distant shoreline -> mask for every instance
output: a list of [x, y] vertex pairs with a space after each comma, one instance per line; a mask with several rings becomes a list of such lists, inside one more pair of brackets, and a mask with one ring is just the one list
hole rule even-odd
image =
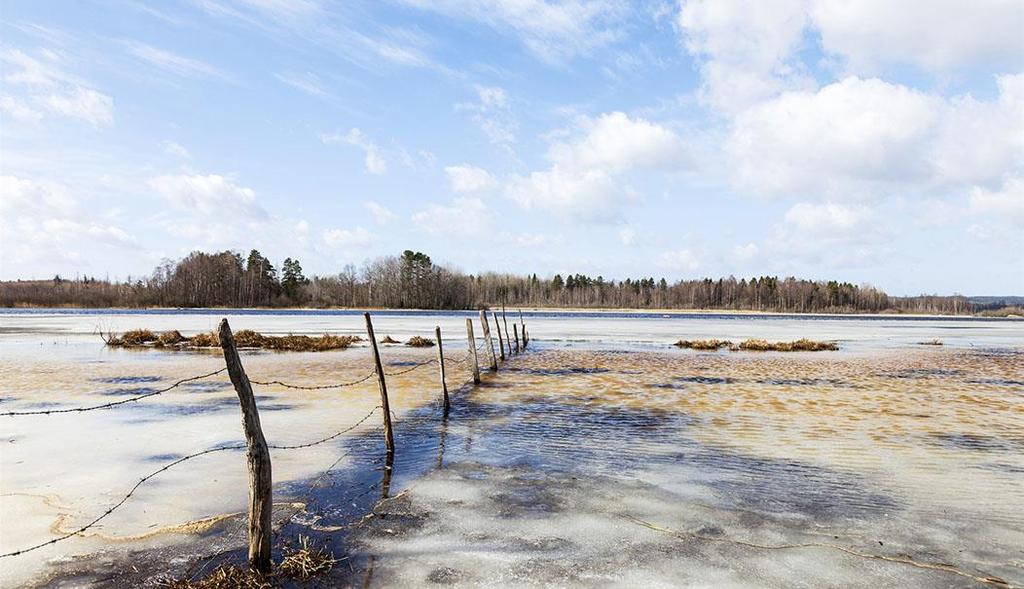
[[[596, 314], [665, 315], [749, 316], [782, 317], [797, 316], [801, 317], [868, 318], [890, 319], [903, 318], [930, 319], [992, 319], [1022, 320], [1024, 316], [1012, 315], [1003, 317], [974, 314], [946, 314], [901, 312], [873, 313], [852, 312], [836, 313], [726, 309], [654, 308], [567, 307], [505, 307], [510, 314], [527, 313]], [[164, 314], [174, 312], [188, 313], [193, 312], [231, 311], [252, 312], [282, 312], [309, 313], [338, 311], [353, 312], [423, 313], [475, 313], [480, 309], [436, 309], [369, 307], [155, 307], [86, 307], [74, 305], [50, 306], [16, 305], [11, 307], [0, 307], [0, 313], [26, 311], [44, 312], [50, 310], [61, 312], [75, 311], [108, 313], [127, 312], [139, 314], [149, 311]], [[500, 311], [499, 307], [490, 307], [489, 311]]]

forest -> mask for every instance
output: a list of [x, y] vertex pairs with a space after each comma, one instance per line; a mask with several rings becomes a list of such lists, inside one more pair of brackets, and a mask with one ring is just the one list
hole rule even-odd
[[618, 280], [575, 274], [546, 277], [490, 272], [472, 275], [435, 263], [426, 253], [410, 251], [369, 261], [358, 269], [350, 264], [335, 275], [306, 277], [298, 259], [286, 258], [278, 269], [256, 249], [245, 256], [233, 251], [210, 253], [196, 251], [180, 260], [164, 260], [149, 277], [112, 281], [83, 276], [72, 279], [56, 276], [51, 280], [0, 282], [0, 306], [127, 308], [164, 307], [274, 307], [436, 309], [470, 309], [500, 306], [636, 309], [709, 309], [812, 313], [913, 313], [968, 314], [979, 310], [964, 295], [895, 297], [871, 286], [837, 281], [818, 281], [771, 276], [688, 279], [670, 282], [664, 278], [644, 277]]

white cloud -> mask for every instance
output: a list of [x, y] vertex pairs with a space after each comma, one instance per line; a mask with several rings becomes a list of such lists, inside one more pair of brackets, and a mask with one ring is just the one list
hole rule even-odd
[[621, 228], [618, 234], [619, 240], [622, 245], [629, 246], [635, 245], [637, 242], [636, 230], [630, 227]]
[[682, 249], [680, 250], [668, 251], [664, 252], [659, 256], [658, 261], [659, 266], [669, 271], [682, 273], [694, 271], [700, 267], [700, 261], [697, 255], [689, 249]]
[[183, 159], [191, 159], [191, 154], [187, 148], [173, 141], [164, 141], [162, 144], [163, 149], [168, 154]]
[[638, 170], [682, 168], [688, 159], [686, 149], [677, 135], [669, 129], [641, 118], [632, 118], [622, 112], [612, 112], [593, 118], [580, 119], [575, 139], [556, 143], [548, 150], [547, 159], [553, 163], [548, 169], [513, 178], [506, 187], [506, 194], [524, 208], [538, 208], [555, 212], [561, 215], [586, 221], [605, 222], [617, 220], [624, 200], [631, 192], [618, 184], [622, 176]]
[[54, 112], [66, 116], [81, 119], [98, 126], [112, 124], [114, 106], [112, 98], [97, 91], [79, 86], [75, 86], [68, 93], [60, 94], [51, 94], [46, 99], [46, 105]]
[[431, 204], [424, 210], [416, 213], [412, 216], [413, 222], [422, 229], [432, 234], [453, 235], [476, 235], [484, 232], [490, 225], [490, 216], [484, 203], [481, 199], [473, 197], [456, 197], [449, 205]]
[[[997, 190], [991, 190], [981, 187], [976, 187], [971, 190], [969, 196], [969, 204], [971, 212], [981, 214], [992, 214], [1015, 220], [1019, 223], [1024, 222], [1024, 178], [1020, 177], [1007, 178], [1002, 187]], [[1020, 227], [1024, 231], [1024, 226]]]
[[813, 92], [788, 92], [753, 107], [737, 116], [726, 148], [734, 160], [737, 180], [742, 187], [761, 194], [814, 195], [832, 199], [850, 199], [880, 196], [897, 189], [921, 192], [927, 188], [949, 192], [962, 182], [991, 183], [1015, 167], [1024, 144], [1024, 105], [1018, 98], [1024, 95], [1024, 75], [999, 77], [1001, 95], [994, 101], [979, 101], [969, 96], [948, 100], [877, 79], [846, 78]]
[[375, 142], [371, 140], [358, 128], [352, 128], [345, 135], [337, 134], [327, 134], [321, 135], [321, 141], [325, 144], [336, 143], [340, 142], [357, 147], [363, 150], [365, 155], [364, 165], [368, 173], [375, 175], [384, 175], [387, 171], [387, 163]]
[[404, 0], [409, 4], [425, 9], [437, 11], [454, 17], [472, 20], [488, 25], [499, 33], [515, 33], [535, 56], [547, 62], [560, 62], [578, 55], [586, 55], [595, 49], [613, 43], [622, 36], [620, 17], [628, 10], [621, 3], [608, 1], [558, 0]]
[[19, 99], [9, 96], [0, 96], [0, 112], [6, 113], [14, 119], [21, 121], [36, 122], [43, 118], [43, 113], [29, 106]]
[[181, 77], [201, 76], [225, 79], [228, 77], [218, 69], [210, 64], [201, 60], [190, 58], [136, 41], [125, 41], [125, 45], [129, 52], [138, 59]]
[[472, 113], [472, 119], [488, 138], [491, 143], [507, 148], [515, 142], [518, 129], [518, 124], [512, 116], [510, 109], [510, 101], [507, 93], [503, 88], [482, 86], [476, 86], [478, 101], [461, 103], [455, 105], [456, 110]]
[[820, 237], [835, 238], [869, 231], [874, 212], [867, 207], [828, 203], [817, 204], [811, 203], [798, 203], [786, 212], [785, 221], [805, 234]]
[[820, 32], [824, 49], [844, 57], [852, 68], [868, 69], [887, 64], [909, 64], [935, 71], [963, 67], [979, 63], [1016, 69], [1024, 66], [1024, 54], [1021, 39], [1024, 28], [1024, 4], [1016, 0], [978, 0], [971, 2], [952, 0], [859, 0], [855, 3], [844, 0], [813, 0], [810, 11], [815, 25]]
[[490, 190], [497, 186], [497, 181], [490, 173], [483, 169], [466, 164], [455, 166], [448, 166], [444, 169], [451, 189], [456, 192], [478, 192]]
[[395, 220], [397, 217], [390, 209], [374, 201], [364, 201], [364, 206], [371, 214], [377, 223], [383, 225]]
[[375, 236], [365, 228], [359, 227], [350, 230], [337, 228], [324, 230], [322, 236], [324, 242], [328, 247], [341, 249], [365, 246], [369, 245], [375, 240]]
[[733, 246], [733, 256], [739, 260], [744, 261], [755, 258], [760, 253], [760, 249], [755, 243], [748, 243], [746, 244]]
[[328, 96], [328, 92], [323, 88], [321, 80], [314, 72], [295, 72], [275, 73], [274, 75], [280, 82], [297, 89], [305, 93], [315, 97], [322, 98]]
[[602, 169], [616, 173], [641, 168], [648, 169], [677, 166], [685, 160], [686, 150], [679, 138], [669, 129], [641, 118], [631, 118], [623, 112], [613, 112], [600, 115], [595, 119], [584, 119], [580, 125], [586, 135], [571, 143], [559, 143], [552, 146], [548, 154], [548, 159], [566, 168], [587, 169]]
[[148, 181], [148, 185], [177, 209], [210, 217], [215, 217], [222, 223], [229, 224], [236, 220], [242, 221], [265, 220], [268, 216], [266, 212], [256, 201], [256, 195], [253, 189], [236, 184], [231, 180], [219, 175], [189, 175], [184, 174], [156, 176]]

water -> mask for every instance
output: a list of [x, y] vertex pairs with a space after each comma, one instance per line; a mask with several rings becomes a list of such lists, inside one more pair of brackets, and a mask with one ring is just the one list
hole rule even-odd
[[[273, 452], [278, 539], [308, 535], [348, 558], [323, 584], [420, 585], [437, 582], [472, 585], [645, 586], [971, 586], [990, 576], [1024, 586], [1024, 323], [1008, 321], [701, 316], [525, 314], [533, 340], [530, 353], [513, 359], [478, 387], [464, 387], [466, 367], [448, 365], [454, 408], [445, 421], [439, 408], [436, 365], [389, 378], [398, 452], [392, 471], [384, 470], [379, 412], [350, 433], [309, 449]], [[221, 375], [128, 406], [89, 413], [3, 419], [1, 553], [24, 548], [85, 524], [119, 500], [141, 476], [183, 455], [241, 440], [237, 402], [225, 376]], [[194, 572], [240, 555], [246, 479], [242, 452], [225, 451], [198, 458], [155, 477], [98, 527], [78, 537], [2, 562], [3, 586], [42, 582], [134, 586], [147, 577], [124, 567], [125, 555], [171, 576]], [[126, 398], [223, 366], [218, 353], [116, 350], [104, 347], [95, 332], [140, 327], [196, 332], [212, 329], [223, 313], [33, 313], [0, 314], [0, 409], [10, 411], [81, 406]], [[372, 380], [344, 390], [306, 391], [257, 386], [262, 419], [269, 443], [283, 445], [321, 439], [361, 419], [380, 402]], [[244, 353], [243, 360], [251, 378], [309, 384], [358, 379], [371, 368], [365, 346], [344, 351], [306, 354]], [[362, 333], [362, 317], [354, 313], [231, 312], [231, 326], [269, 333]], [[672, 340], [705, 338], [838, 339], [842, 351], [805, 354], [699, 353], [670, 348]], [[375, 313], [376, 332], [402, 340], [443, 327], [448, 355], [466, 354], [465, 314]], [[390, 372], [433, 357], [435, 350], [383, 349]], [[944, 340], [942, 348], [916, 345], [933, 337]], [[383, 496], [375, 518], [360, 519]]]

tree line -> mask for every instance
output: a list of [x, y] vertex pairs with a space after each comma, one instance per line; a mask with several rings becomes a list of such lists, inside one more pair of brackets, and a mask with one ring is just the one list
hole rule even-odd
[[387, 256], [367, 262], [359, 269], [350, 264], [335, 275], [306, 277], [298, 259], [286, 258], [279, 269], [256, 249], [244, 257], [239, 252], [194, 252], [179, 261], [163, 261], [150, 276], [120, 281], [87, 278], [0, 282], [0, 306], [163, 307], [371, 307], [406, 309], [470, 309], [501, 305], [520, 306], [637, 309], [682, 308], [788, 312], [871, 313], [897, 312], [962, 314], [976, 311], [967, 297], [927, 295], [897, 298], [869, 285], [765, 276], [746, 278], [693, 279], [670, 282], [664, 278], [644, 277], [619, 280], [576, 274], [545, 277], [490, 272], [472, 275], [435, 263], [427, 254], [407, 250], [398, 256]]

